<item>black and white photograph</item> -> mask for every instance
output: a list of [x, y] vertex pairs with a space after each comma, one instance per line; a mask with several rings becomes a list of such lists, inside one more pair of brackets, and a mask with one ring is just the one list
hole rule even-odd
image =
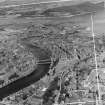
[[0, 105], [105, 105], [105, 0], [0, 0]]

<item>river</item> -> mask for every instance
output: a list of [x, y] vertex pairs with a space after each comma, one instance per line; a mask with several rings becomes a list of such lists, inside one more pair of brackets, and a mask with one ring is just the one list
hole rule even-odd
[[[46, 52], [46, 50], [36, 46], [32, 46], [34, 45], [27, 43], [29, 44], [25, 45], [25, 47], [29, 47], [28, 50], [30, 50], [33, 54], [33, 55], [39, 59], [38, 65], [37, 66], [33, 71], [32, 73], [17, 80], [1, 88], [0, 89], [0, 98], [1, 100], [6, 97], [16, 92], [17, 92], [22, 89], [38, 81], [39, 80], [48, 73], [50, 66], [51, 61], [50, 56], [51, 56], [51, 52], [48, 52], [48, 49]], [[45, 61], [43, 60], [45, 60], [48, 59], [50, 60]], [[42, 62], [41, 60], [42, 60], [44, 61]]]

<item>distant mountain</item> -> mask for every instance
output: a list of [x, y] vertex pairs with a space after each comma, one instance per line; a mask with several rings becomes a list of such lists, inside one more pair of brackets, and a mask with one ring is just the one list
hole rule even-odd
[[19, 5], [23, 4], [34, 3], [47, 2], [57, 1], [61, 1], [68, 2], [66, 1], [71, 2], [71, 5], [73, 1], [74, 2], [80, 3], [88, 1], [93, 2], [100, 2], [104, 1], [105, 3], [105, 0], [0, 0], [0, 6], [11, 5]]
[[[51, 1], [47, 0], [0, 0], [0, 6], [14, 5], [18, 5], [27, 4], [34, 3], [47, 2], [51, 2], [55, 0], [49, 0]], [[58, 1], [60, 0], [56, 0], [54, 1]]]
[[68, 13], [70, 13], [72, 15], [83, 13], [90, 12], [94, 12], [98, 11], [102, 9], [104, 9], [104, 2], [96, 3], [86, 2], [81, 3], [76, 5], [72, 5], [68, 6], [70, 5], [64, 6], [62, 6], [49, 9], [46, 10], [42, 13], [48, 16], [48, 15], [52, 15], [55, 14], [53, 15], [57, 14], [62, 13], [60, 14], [65, 13], [63, 14]]
[[71, 5], [80, 3], [88, 1], [95, 2], [101, 1], [99, 2], [104, 1], [105, 1], [105, 0], [0, 0], [0, 6], [14, 5], [18, 5], [27, 4], [35, 3], [48, 2], [57, 1], [55, 2], [59, 1], [70, 4]]

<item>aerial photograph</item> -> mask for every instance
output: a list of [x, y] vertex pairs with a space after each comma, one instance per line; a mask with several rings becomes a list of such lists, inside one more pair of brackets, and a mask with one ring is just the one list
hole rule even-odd
[[105, 0], [0, 0], [0, 105], [105, 105]]

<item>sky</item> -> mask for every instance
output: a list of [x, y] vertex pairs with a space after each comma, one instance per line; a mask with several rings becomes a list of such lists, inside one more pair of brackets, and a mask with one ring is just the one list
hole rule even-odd
[[0, 2], [6, 1], [4, 0], [0, 0]]
[[[28, 0], [30, 1], [34, 1], [39, 2], [37, 1], [42, 2], [46, 2], [59, 1], [78, 1], [76, 2], [80, 1], [82, 2], [85, 1], [99, 1], [97, 2], [101, 1], [99, 2], [104, 1], [105, 1], [105, 0]], [[27, 3], [27, 0], [0, 0], [0, 2], [7, 1], [26, 1]]]
[[[80, 1], [78, 0], [41, 0], [44, 1]], [[0, 0], [1, 1], [22, 1], [20, 0]], [[100, 1], [98, 0], [89, 0], [92, 1]], [[99, 0], [101, 1], [105, 1], [105, 0]], [[84, 1], [88, 1], [86, 0], [81, 0]], [[35, 0], [33, 1], [37, 1], [39, 0]], [[24, 1], [25, 1], [26, 0], [24, 0]]]
[[[37, 1], [42, 2], [46, 2], [59, 1], [76, 1], [74, 0], [28, 0], [30, 1], [34, 1], [39, 2]], [[26, 1], [27, 3], [27, 0], [0, 0], [0, 2], [9, 1]]]

